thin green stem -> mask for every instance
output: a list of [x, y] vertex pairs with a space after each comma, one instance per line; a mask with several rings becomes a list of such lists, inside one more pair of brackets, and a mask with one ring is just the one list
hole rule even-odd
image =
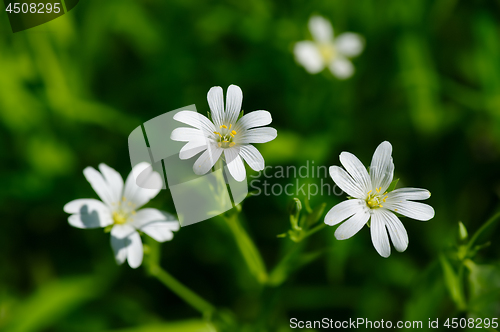
[[149, 271], [151, 275], [155, 277], [161, 282], [168, 288], [196, 310], [205, 315], [210, 315], [216, 311], [216, 308], [211, 304], [192, 291], [159, 266], [159, 265], [154, 264], [149, 266]]
[[238, 215], [240, 214], [236, 211], [230, 215], [224, 215], [224, 218], [236, 241], [238, 247], [251, 273], [255, 276], [259, 283], [263, 284], [267, 281], [268, 275], [262, 258], [256, 246], [248, 234], [239, 221]]

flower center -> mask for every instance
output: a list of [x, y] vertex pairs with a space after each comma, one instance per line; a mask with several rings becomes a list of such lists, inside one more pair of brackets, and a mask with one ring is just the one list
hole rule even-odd
[[386, 192], [382, 194], [381, 191], [381, 187], [377, 188], [376, 187], [376, 192], [374, 193], [373, 194], [371, 189], [367, 194], [366, 203], [369, 208], [374, 209], [383, 207], [383, 202], [384, 204], [386, 200], [388, 196], [387, 197], [387, 192]]
[[229, 124], [229, 127], [225, 125], [220, 125], [220, 131], [215, 131], [214, 134], [216, 135], [216, 139], [219, 147], [226, 148], [233, 147], [236, 143], [233, 141], [237, 133], [234, 129], [232, 131], [232, 124]]
[[323, 44], [319, 44], [318, 47], [320, 53], [325, 62], [330, 62], [335, 57], [336, 53], [335, 46], [329, 43], [321, 43]]
[[114, 224], [118, 225], [122, 225], [132, 220], [131, 215], [135, 215], [136, 213], [134, 209], [135, 208], [135, 204], [131, 202], [127, 202], [126, 198], [124, 196], [121, 201], [117, 203], [113, 203], [112, 205], [117, 205], [117, 210], [113, 211], [112, 216]]

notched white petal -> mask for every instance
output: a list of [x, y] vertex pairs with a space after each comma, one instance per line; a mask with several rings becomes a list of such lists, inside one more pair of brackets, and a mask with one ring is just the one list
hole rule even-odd
[[367, 171], [365, 167], [358, 158], [354, 155], [348, 152], [342, 152], [340, 155], [340, 161], [348, 173], [351, 175], [355, 182], [359, 184], [359, 186], [365, 194], [369, 192], [372, 187], [371, 180]]
[[250, 145], [244, 145], [240, 147], [240, 155], [247, 163], [252, 169], [256, 171], [260, 171], [264, 169], [265, 165], [265, 162], [263, 157], [259, 151], [254, 146], [249, 144]]
[[331, 166], [329, 169], [329, 173], [336, 185], [349, 195], [356, 198], [360, 199], [364, 199], [366, 196], [366, 192], [362, 189], [361, 185], [354, 180], [345, 170], [337, 166]]
[[225, 149], [224, 152], [227, 165], [229, 171], [231, 175], [235, 180], [239, 182], [243, 181], [246, 177], [246, 173], [244, 165], [239, 153], [240, 147], [235, 147], [233, 148]]
[[78, 199], [67, 203], [64, 207], [64, 211], [72, 214], [68, 219], [69, 224], [77, 228], [87, 229], [105, 227], [112, 224], [113, 222], [109, 208], [103, 203], [94, 199]]
[[371, 219], [370, 230], [372, 242], [376, 250], [381, 256], [385, 258], [389, 257], [391, 252], [389, 240], [384, 220], [382, 214], [378, 213], [373, 213]]
[[335, 236], [337, 240], [344, 240], [349, 238], [356, 234], [360, 230], [362, 229], [367, 222], [370, 217], [370, 215], [367, 209], [363, 209], [352, 216], [339, 226], [335, 232]]
[[342, 202], [336, 205], [332, 208], [330, 210], [326, 215], [324, 220], [325, 224], [332, 226], [337, 224], [357, 213], [364, 211], [364, 207], [366, 207], [366, 203], [362, 200], [356, 199], [351, 199]]

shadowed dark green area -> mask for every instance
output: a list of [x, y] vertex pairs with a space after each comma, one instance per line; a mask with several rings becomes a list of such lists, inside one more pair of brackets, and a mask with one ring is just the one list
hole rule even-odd
[[[290, 229], [288, 206], [295, 195], [305, 202], [302, 194], [248, 197], [243, 204], [243, 225], [261, 253], [269, 274], [289, 249], [299, 253], [272, 275], [268, 286], [260, 285], [248, 270], [227, 224], [217, 218], [180, 229], [172, 241], [161, 244], [161, 267], [215, 306], [233, 311], [238, 325], [233, 331], [287, 331], [292, 316], [300, 320], [366, 318], [372, 320], [422, 320], [425, 327], [429, 319], [500, 317], [500, 260], [499, 233], [496, 220], [469, 244], [475, 232], [498, 210], [500, 189], [500, 6], [498, 1], [418, 0], [396, 1], [280, 1], [260, 0], [234, 1], [85, 0], [62, 18], [13, 35], [5, 11], [0, 16], [0, 298], [0, 330], [11, 332], [45, 331], [56, 332], [123, 331], [136, 332], [179, 331], [211, 331], [203, 317], [140, 268], [135, 270], [115, 264], [108, 235], [101, 230], [81, 230], [69, 227], [63, 204], [78, 198], [98, 198], [82, 174], [83, 168], [104, 162], [126, 176], [130, 170], [127, 136], [135, 127], [162, 113], [195, 103], [199, 112], [207, 113], [206, 93], [213, 86], [239, 85], [244, 92], [243, 108], [246, 112], [263, 109], [270, 111], [279, 136], [274, 142], [257, 145], [269, 166], [339, 165], [340, 151], [353, 152], [367, 166], [375, 149], [382, 140], [391, 141], [398, 187], [428, 188], [433, 196], [425, 202], [435, 207], [436, 217], [427, 223], [403, 218], [411, 245], [403, 254], [393, 250], [388, 260], [377, 255], [366, 227], [350, 240], [338, 241], [334, 238], [335, 227], [325, 227], [297, 246], [288, 238], [276, 238]], [[353, 61], [357, 73], [347, 81], [338, 81], [327, 71], [311, 76], [294, 61], [293, 43], [311, 38], [306, 25], [311, 14], [320, 14], [331, 20], [336, 33], [354, 31], [366, 38], [366, 50]], [[313, 209], [326, 202], [325, 213], [346, 196], [314, 195], [309, 203]], [[176, 212], [168, 191], [162, 191], [148, 206]], [[254, 186], [292, 183], [297, 188], [296, 178], [260, 177]], [[299, 184], [333, 185], [332, 179], [322, 176], [298, 180]], [[458, 220], [464, 222], [469, 238], [459, 240]], [[468, 255], [490, 240], [492, 244]], [[257, 174], [248, 168], [249, 181]]]

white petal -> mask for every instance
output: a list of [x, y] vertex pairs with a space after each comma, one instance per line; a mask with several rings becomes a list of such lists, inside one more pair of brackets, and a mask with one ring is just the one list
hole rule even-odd
[[114, 225], [111, 231], [111, 235], [116, 238], [121, 239], [127, 238], [128, 237], [137, 231], [134, 228], [131, 224], [123, 224], [121, 225]]
[[381, 192], [384, 193], [387, 189], [392, 181], [393, 177], [394, 169], [394, 165], [392, 157], [392, 147], [389, 142], [385, 141], [380, 144], [375, 151], [372, 160], [370, 168], [370, 175], [372, 183], [372, 188], [370, 189], [374, 192], [381, 187]]
[[214, 121], [216, 129], [223, 124], [224, 110], [223, 89], [219, 86], [215, 86], [210, 89], [207, 95], [207, 98], [211, 112], [211, 117]]
[[132, 224], [138, 229], [139, 229], [154, 239], [159, 242], [164, 242], [173, 239], [173, 231], [178, 231], [180, 226], [175, 216], [168, 213], [151, 208], [138, 210], [136, 214], [133, 218]]
[[391, 191], [388, 195], [387, 201], [391, 202], [397, 202], [403, 200], [423, 200], [428, 199], [431, 195], [429, 191], [425, 189], [415, 188], [401, 188]]
[[236, 124], [235, 129], [238, 132], [239, 129], [245, 130], [256, 127], [265, 126], [271, 123], [272, 119], [271, 114], [267, 111], [260, 110], [258, 111], [254, 111], [244, 115], [242, 118], [240, 118]]
[[135, 269], [141, 265], [143, 258], [143, 247], [141, 238], [138, 232], [134, 232], [133, 234], [128, 237], [129, 243], [128, 247], [127, 248], [127, 259], [130, 267]]
[[389, 240], [385, 224], [383, 215], [376, 212], [372, 214], [370, 228], [372, 242], [374, 246], [377, 251], [381, 256], [386, 258], [390, 256], [391, 249], [390, 248]]
[[265, 162], [263, 157], [257, 148], [256, 148], [252, 145], [244, 145], [240, 146], [240, 155], [252, 169], [256, 171], [260, 171], [264, 169], [265, 165]]
[[353, 57], [359, 55], [362, 51], [364, 47], [364, 42], [363, 38], [359, 35], [355, 33], [346, 32], [341, 34], [335, 38], [335, 45], [338, 52], [347, 57]]
[[84, 175], [87, 180], [91, 185], [95, 192], [96, 192], [103, 202], [110, 206], [115, 202], [113, 198], [114, 197], [113, 192], [108, 183], [104, 179], [101, 173], [96, 170], [92, 167], [88, 167], [83, 170]]
[[336, 239], [341, 240], [347, 239], [351, 237], [357, 233], [367, 222], [370, 217], [367, 207], [352, 216], [339, 226], [335, 232]]
[[271, 141], [277, 137], [277, 130], [271, 127], [263, 127], [259, 128], [256, 128], [245, 131], [240, 135], [239, 134], [235, 136], [235, 141], [240, 144], [255, 143], [265, 143]]
[[[152, 168], [150, 164], [144, 162], [136, 165], [128, 176], [125, 184], [124, 197], [135, 205], [136, 210], [148, 202], [158, 194], [162, 187], [162, 177], [156, 172]], [[147, 188], [156, 188], [154, 189], [148, 189], [140, 187], [137, 183], [137, 178], [139, 178], [140, 183], [148, 184]]]
[[230, 148], [224, 150], [225, 157], [228, 169], [231, 175], [235, 180], [239, 182], [243, 181], [246, 177], [246, 173], [245, 168], [240, 156], [239, 157], [239, 153], [240, 147], [234, 147]]
[[118, 264], [122, 264], [126, 260], [127, 256], [127, 248], [130, 244], [129, 236], [133, 234], [133, 233], [137, 233], [134, 228], [128, 225], [115, 225], [111, 231], [111, 236], [110, 240], [113, 251], [114, 251], [115, 259]]
[[195, 174], [199, 175], [203, 175], [207, 173], [215, 164], [219, 159], [223, 149], [214, 144], [208, 144], [207, 149], [203, 153], [195, 162], [193, 166], [193, 170]]
[[225, 118], [227, 124], [235, 124], [241, 110], [242, 101], [243, 97], [241, 87], [234, 85], [230, 85], [227, 90], [226, 97], [226, 111], [225, 115], [226, 119]]
[[319, 16], [312, 16], [308, 23], [309, 29], [314, 39], [319, 42], [328, 42], [332, 41], [333, 37], [333, 29], [331, 24], [328, 20], [323, 17]]
[[188, 159], [203, 151], [207, 149], [207, 142], [203, 140], [193, 140], [184, 145], [181, 149], [179, 153], [179, 158], [183, 160]]
[[130, 222], [131, 225], [137, 229], [141, 229], [149, 224], [149, 223], [159, 221], [177, 221], [176, 217], [166, 212], [153, 208], [143, 208], [145, 209], [138, 210], [135, 215], [131, 217], [132, 219]]
[[379, 213], [384, 221], [389, 234], [393, 244], [397, 251], [402, 252], [406, 250], [408, 246], [409, 241], [407, 232], [402, 223], [396, 215], [388, 210], [384, 209], [377, 209], [373, 210]]
[[105, 204], [100, 201], [93, 199], [77, 199], [66, 204], [63, 208], [65, 212], [73, 214], [68, 219], [70, 225], [74, 227], [85, 229], [86, 228], [94, 228], [105, 227], [112, 224], [113, 222], [110, 210]]
[[340, 79], [346, 79], [352, 76], [354, 72], [354, 67], [350, 61], [340, 56], [338, 56], [329, 64], [329, 68], [333, 75]]
[[203, 131], [199, 129], [183, 127], [181, 127], [173, 130], [170, 137], [172, 140], [177, 141], [186, 142], [197, 139], [199, 140], [204, 139], [205, 135]]
[[118, 238], [111, 235], [110, 240], [111, 246], [113, 250], [116, 262], [120, 265], [126, 260], [127, 256], [127, 247], [130, 241], [126, 238]]
[[326, 215], [324, 220], [326, 224], [332, 226], [337, 224], [357, 213], [364, 210], [364, 206], [367, 204], [362, 200], [356, 199], [349, 199], [338, 204], [333, 207]]
[[351, 176], [343, 169], [337, 166], [330, 166], [329, 171], [330, 175], [335, 183], [339, 187], [350, 196], [361, 199], [365, 199], [367, 192], [365, 192], [359, 183], [355, 182]]
[[358, 158], [354, 155], [348, 152], [342, 152], [340, 155], [340, 161], [347, 172], [351, 175], [355, 182], [359, 184], [359, 186], [366, 195], [372, 188], [371, 180], [369, 175], [365, 167]]
[[321, 55], [315, 43], [310, 41], [302, 41], [296, 43], [294, 47], [294, 53], [296, 61], [304, 67], [309, 74], [314, 74], [318, 73], [324, 69], [325, 64]]
[[403, 200], [399, 201], [389, 200], [389, 197], [383, 206], [388, 209], [410, 218], [422, 221], [426, 221], [432, 219], [435, 214], [434, 209], [429, 205], [417, 202]]
[[112, 196], [112, 201], [117, 202], [121, 199], [123, 188], [124, 183], [122, 177], [117, 171], [103, 163], [99, 164], [99, 168], [104, 178], [108, 185], [108, 187]]
[[212, 133], [216, 130], [214, 125], [208, 118], [198, 112], [185, 110], [179, 112], [174, 115], [173, 119], [191, 126], [204, 131], [207, 133]]

